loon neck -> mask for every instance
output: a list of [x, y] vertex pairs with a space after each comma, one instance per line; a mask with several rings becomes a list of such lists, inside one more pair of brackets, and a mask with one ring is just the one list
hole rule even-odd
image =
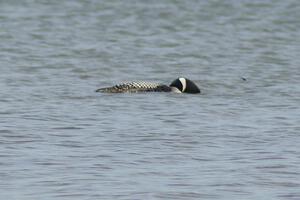
[[171, 86], [170, 89], [171, 87], [171, 92], [178, 93], [182, 93], [178, 88]]

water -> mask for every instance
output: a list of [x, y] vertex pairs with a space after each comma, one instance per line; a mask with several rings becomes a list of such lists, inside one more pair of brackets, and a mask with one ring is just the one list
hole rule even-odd
[[[0, 199], [18, 200], [23, 199], [90, 199], [271, 199], [300, 199], [300, 113], [300, 4], [298, 0], [276, 1], [109, 1], [102, 2], [94, 0], [66, 1], [2, 0], [0, 6]], [[167, 83], [180, 76], [185, 76], [196, 82], [204, 93], [200, 95], [183, 95], [163, 93], [139, 94], [95, 94], [95, 89], [125, 81], [140, 80]]]

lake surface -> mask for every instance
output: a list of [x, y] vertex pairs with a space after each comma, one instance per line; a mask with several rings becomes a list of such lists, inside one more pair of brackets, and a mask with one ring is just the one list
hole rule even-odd
[[[138, 1], [56, 0], [50, 1], [18, 0], [1, 0], [0, 8], [0, 199], [18, 200], [49, 199], [75, 200], [108, 199], [132, 200], [149, 199], [168, 199], [172, 200], [189, 199], [281, 199], [285, 200], [300, 199], [300, 4], [299, 0], [229, 1]], [[141, 80], [168, 84], [181, 75], [192, 80], [203, 90], [200, 95], [160, 93], [126, 94], [102, 94], [93, 92], [98, 88], [112, 85], [125, 81]]]

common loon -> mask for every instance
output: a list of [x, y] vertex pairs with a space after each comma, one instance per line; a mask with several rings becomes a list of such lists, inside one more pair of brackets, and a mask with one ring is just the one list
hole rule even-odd
[[193, 94], [200, 93], [200, 90], [195, 83], [190, 80], [186, 78], [178, 78], [172, 82], [169, 86], [167, 85], [156, 83], [145, 82], [141, 81], [137, 82], [129, 82], [123, 83], [110, 87], [101, 88], [96, 90], [96, 92], [109, 93], [120, 93], [131, 92], [129, 93], [138, 92], [166, 92], [185, 93], [189, 93]]

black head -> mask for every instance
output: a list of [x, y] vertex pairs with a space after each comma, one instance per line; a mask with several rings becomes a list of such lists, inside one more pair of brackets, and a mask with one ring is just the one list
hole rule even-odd
[[190, 80], [185, 78], [179, 78], [175, 80], [170, 84], [170, 87], [174, 87], [178, 89], [180, 92], [185, 93], [192, 93], [190, 94], [200, 93], [200, 90], [196, 84]]

